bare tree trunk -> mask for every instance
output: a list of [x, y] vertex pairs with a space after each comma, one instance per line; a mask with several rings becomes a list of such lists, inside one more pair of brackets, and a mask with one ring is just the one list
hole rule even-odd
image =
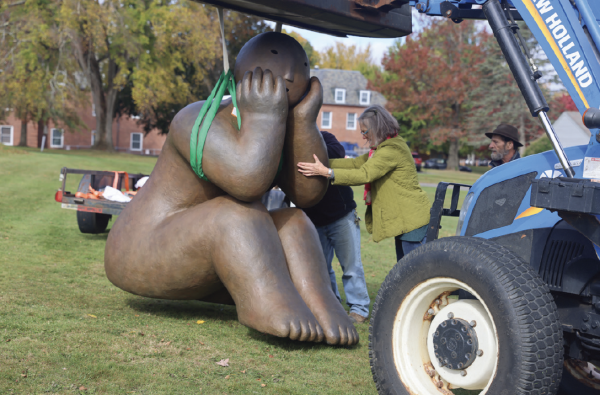
[[27, 145], [27, 115], [25, 115], [25, 116], [21, 118], [21, 133], [19, 145], [20, 146], [26, 147]]
[[[112, 122], [113, 118], [117, 92], [113, 84], [113, 80], [116, 75], [118, 68], [111, 59], [109, 62], [109, 69], [106, 84], [103, 84], [103, 74], [101, 73], [100, 66], [95, 54], [79, 41], [77, 41], [75, 47], [75, 55], [80, 66], [86, 75], [90, 84], [96, 115], [96, 136], [95, 143], [92, 148], [113, 152], [114, 148], [112, 136]], [[105, 92], [104, 85], [108, 86]]]
[[519, 139], [523, 146], [518, 148], [520, 156], [523, 157], [525, 153], [526, 145], [525, 127], [524, 120], [524, 116], [522, 113], [519, 117]]
[[38, 122], [37, 144], [38, 149], [39, 148], [42, 148], [43, 135], [44, 131], [45, 125], [44, 121], [40, 119]]
[[100, 66], [94, 54], [88, 53], [89, 61], [89, 73], [96, 114], [96, 122], [97, 138], [92, 148], [110, 151], [114, 151], [112, 139], [112, 119], [114, 112], [114, 99], [110, 100], [114, 90], [109, 87], [108, 94], [104, 91], [103, 86], [102, 75], [100, 70]]
[[447, 170], [457, 170], [459, 166], [459, 160], [458, 156], [459, 150], [459, 139], [455, 137], [450, 137], [449, 142], [450, 142], [447, 166]]

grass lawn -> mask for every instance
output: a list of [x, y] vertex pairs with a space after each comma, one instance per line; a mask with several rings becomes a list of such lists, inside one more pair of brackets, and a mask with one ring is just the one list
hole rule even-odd
[[[368, 359], [368, 324], [358, 325], [361, 341], [356, 347], [330, 347], [322, 344], [302, 343], [264, 335], [237, 323], [235, 307], [187, 301], [181, 302], [149, 299], [129, 294], [113, 286], [106, 278], [103, 266], [104, 245], [108, 234], [86, 235], [79, 232], [74, 211], [61, 209], [53, 197], [60, 184], [58, 178], [61, 167], [150, 173], [157, 159], [140, 156], [81, 151], [24, 150], [0, 145], [0, 334], [0, 394], [198, 394], [376, 394]], [[386, 275], [395, 263], [395, 251], [391, 238], [376, 245], [362, 227], [362, 254], [370, 296], [373, 300]], [[478, 174], [429, 170], [420, 175], [422, 182], [434, 183], [443, 179], [472, 184]], [[454, 234], [456, 218], [442, 222], [442, 236]], [[79, 180], [73, 174], [69, 186], [73, 191]], [[221, 367], [215, 363], [229, 358], [229, 367]], [[432, 201], [435, 188], [425, 188]], [[362, 188], [356, 188], [357, 200], [362, 196]], [[359, 202], [360, 211], [364, 214], [364, 204]], [[336, 263], [339, 281], [342, 275]]]

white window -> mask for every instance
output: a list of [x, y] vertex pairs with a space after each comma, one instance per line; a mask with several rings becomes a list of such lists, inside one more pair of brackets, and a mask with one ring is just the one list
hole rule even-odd
[[335, 88], [335, 103], [345, 103], [346, 90], [344, 89]]
[[321, 127], [324, 129], [330, 129], [332, 126], [332, 112], [323, 112], [322, 114], [322, 118]]
[[347, 116], [347, 122], [346, 129], [351, 130], [356, 130], [356, 113], [348, 113]]
[[135, 151], [141, 151], [143, 146], [143, 134], [141, 133], [131, 133], [130, 148], [130, 150]]
[[63, 148], [64, 142], [64, 131], [61, 129], [53, 129], [55, 128], [51, 129], [50, 146], [52, 148]]
[[91, 132], [91, 145], [93, 146], [95, 144], [96, 140], [96, 132], [97, 131], [93, 130]]
[[360, 93], [360, 104], [363, 105], [368, 105], [370, 104], [370, 100], [371, 92], [369, 91], [365, 91], [361, 90]]
[[95, 104], [92, 104], [92, 116], [95, 117], [96, 117]]
[[5, 145], [12, 146], [13, 144], [13, 126], [7, 125], [3, 125], [1, 126], [0, 127], [0, 143], [4, 144]]

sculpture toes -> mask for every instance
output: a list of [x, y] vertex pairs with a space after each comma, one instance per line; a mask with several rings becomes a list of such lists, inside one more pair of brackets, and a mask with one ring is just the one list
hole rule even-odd
[[325, 332], [326, 343], [330, 345], [339, 345], [341, 341], [341, 337], [339, 329], [339, 327], [335, 328], [331, 328]]
[[307, 340], [307, 341], [316, 342], [321, 342], [323, 339], [323, 334], [322, 329], [318, 323], [316, 322], [309, 322], [310, 335], [309, 336]]
[[359, 341], [359, 336], [357, 330], [353, 326], [348, 328], [348, 344], [346, 345], [354, 345], [358, 343]]
[[323, 329], [320, 324], [317, 324], [316, 333], [316, 337], [315, 342], [321, 342], [325, 340], [325, 335]]
[[292, 340], [301, 340], [304, 330], [303, 332], [302, 324], [297, 320], [292, 320], [289, 325], [289, 332], [288, 337]]

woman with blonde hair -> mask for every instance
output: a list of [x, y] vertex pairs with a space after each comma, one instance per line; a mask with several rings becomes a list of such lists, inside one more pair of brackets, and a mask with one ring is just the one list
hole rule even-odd
[[409, 148], [404, 139], [398, 135], [399, 126], [395, 118], [381, 106], [375, 105], [366, 109], [359, 118], [361, 133], [372, 149], [368, 153], [353, 159], [329, 159], [330, 168], [325, 167], [314, 154], [315, 163], [298, 162], [298, 167], [300, 172], [306, 176], [325, 176], [335, 185], [345, 185], [350, 186], [365, 185], [364, 199], [367, 206], [365, 221], [367, 231], [373, 235], [373, 241], [378, 242], [389, 237], [395, 237], [397, 261], [425, 242], [427, 227], [429, 220], [430, 201], [419, 185], [416, 168]]

